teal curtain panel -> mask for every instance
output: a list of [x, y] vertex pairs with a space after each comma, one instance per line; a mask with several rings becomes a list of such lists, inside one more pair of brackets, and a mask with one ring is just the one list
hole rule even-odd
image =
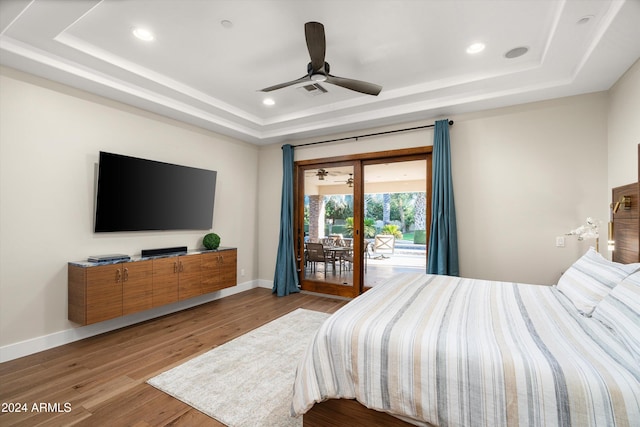
[[433, 151], [432, 204], [432, 213], [428, 254], [427, 273], [454, 276], [459, 276], [458, 249], [456, 217], [451, 167], [450, 141], [448, 120], [440, 120], [435, 122]]
[[294, 152], [293, 146], [287, 144], [282, 147], [283, 153], [283, 174], [281, 204], [281, 217], [278, 249], [276, 263], [276, 267], [272, 292], [280, 296], [285, 296], [291, 293], [299, 292], [299, 286], [294, 249], [293, 206], [294, 197], [293, 186]]

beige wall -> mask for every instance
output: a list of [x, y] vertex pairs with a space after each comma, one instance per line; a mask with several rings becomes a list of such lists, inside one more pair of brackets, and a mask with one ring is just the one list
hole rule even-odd
[[465, 276], [530, 283], [555, 284], [562, 272], [594, 242], [579, 242], [567, 236], [565, 248], [555, 247], [555, 238], [584, 223], [587, 215], [603, 221], [601, 225], [606, 229], [607, 214], [606, 131], [606, 93], [596, 93], [468, 115], [459, 120], [452, 135], [452, 151], [460, 241], [461, 274]]
[[0, 81], [0, 346], [77, 328], [67, 320], [67, 262], [86, 259], [88, 255], [114, 253], [138, 255], [142, 249], [185, 245], [192, 249], [199, 248], [205, 231], [181, 232], [93, 233], [94, 169], [100, 150], [216, 170], [218, 175], [213, 228], [221, 237], [223, 246], [238, 247], [238, 279], [241, 283], [257, 279], [257, 181], [258, 147], [231, 139], [9, 69], [3, 68]]
[[608, 115], [608, 165], [609, 189], [636, 182], [638, 178], [637, 157], [637, 147], [640, 142], [640, 60], [638, 60], [618, 81], [610, 91]]
[[[588, 215], [607, 221], [607, 93], [598, 93], [450, 117], [456, 122], [451, 129], [453, 176], [458, 219], [461, 275], [469, 277], [546, 284], [555, 283], [561, 274], [588, 246], [588, 242], [577, 242], [568, 237], [565, 248], [555, 248], [555, 238], [583, 223]], [[261, 279], [272, 280], [274, 268], [279, 216], [281, 154], [280, 145], [261, 148], [260, 156], [260, 198], [259, 241], [260, 249], [259, 270]], [[303, 160], [432, 144], [433, 136], [432, 129], [296, 149], [295, 160]], [[432, 123], [433, 118], [420, 123], [410, 123], [403, 127]], [[294, 141], [293, 145], [307, 141]], [[391, 129], [387, 127], [371, 131]]]

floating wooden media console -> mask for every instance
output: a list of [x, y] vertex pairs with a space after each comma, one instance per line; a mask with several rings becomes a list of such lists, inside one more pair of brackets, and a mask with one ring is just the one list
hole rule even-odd
[[102, 263], [74, 262], [68, 264], [68, 319], [76, 323], [86, 325], [146, 310], [217, 291], [237, 284], [237, 248], [221, 248], [213, 251], [202, 251], [152, 258], [142, 258], [121, 262]]

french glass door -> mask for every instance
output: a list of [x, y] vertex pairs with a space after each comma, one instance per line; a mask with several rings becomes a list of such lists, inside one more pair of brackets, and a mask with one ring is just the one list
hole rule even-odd
[[356, 191], [356, 180], [360, 182], [358, 162], [325, 163], [301, 167], [298, 171], [298, 183], [299, 187], [297, 205], [305, 208], [298, 211], [297, 223], [298, 237], [297, 253], [302, 289], [317, 292], [349, 297], [354, 297], [360, 293], [360, 271], [361, 257], [356, 255], [361, 252], [360, 229], [357, 219], [361, 216], [361, 203]]
[[353, 297], [401, 272], [426, 272], [428, 229], [431, 195], [431, 146], [421, 148], [393, 151], [376, 154], [349, 157], [345, 159], [325, 159], [296, 162], [295, 243], [300, 283], [303, 290], [347, 297]]
[[363, 288], [367, 289], [377, 285], [402, 272], [426, 272], [426, 242], [430, 200], [427, 201], [427, 173], [428, 167], [426, 159], [410, 160], [401, 158], [366, 161], [363, 165], [364, 194], [363, 199], [363, 225], [364, 251]]

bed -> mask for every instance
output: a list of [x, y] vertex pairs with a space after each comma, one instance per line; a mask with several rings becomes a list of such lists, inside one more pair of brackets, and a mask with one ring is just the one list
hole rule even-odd
[[630, 426], [640, 423], [640, 279], [639, 264], [620, 264], [607, 261], [591, 249], [563, 274], [558, 286], [544, 286], [490, 281], [422, 274], [402, 274], [370, 290], [352, 301], [330, 317], [315, 335], [297, 369], [291, 410], [293, 416], [303, 416], [305, 426], [315, 404], [344, 399], [415, 425], [438, 426]]

